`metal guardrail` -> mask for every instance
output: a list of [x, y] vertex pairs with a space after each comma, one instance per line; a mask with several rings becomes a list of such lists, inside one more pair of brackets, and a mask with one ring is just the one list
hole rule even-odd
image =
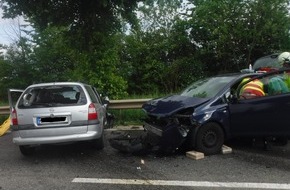
[[8, 106], [0, 106], [0, 115], [9, 115], [10, 113], [10, 107]]
[[[150, 100], [151, 99], [128, 99], [126, 100], [110, 100], [109, 109], [140, 109], [144, 103]], [[10, 113], [10, 107], [8, 106], [0, 106], [0, 115], [9, 115]]]
[[141, 108], [144, 103], [150, 100], [151, 99], [129, 99], [125, 100], [110, 100], [109, 109], [137, 109]]

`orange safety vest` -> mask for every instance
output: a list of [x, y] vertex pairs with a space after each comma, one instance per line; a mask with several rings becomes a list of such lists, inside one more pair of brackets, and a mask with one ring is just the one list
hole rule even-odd
[[252, 81], [244, 85], [244, 87], [242, 89], [242, 96], [247, 98], [251, 98], [256, 97], [265, 96], [265, 94], [263, 88], [263, 84], [262, 82], [258, 80], [253, 80], [255, 81]]

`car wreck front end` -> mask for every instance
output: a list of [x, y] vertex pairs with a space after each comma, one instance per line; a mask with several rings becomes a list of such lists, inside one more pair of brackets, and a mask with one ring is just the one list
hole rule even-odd
[[150, 101], [144, 104], [142, 108], [148, 114], [144, 122], [144, 129], [148, 132], [147, 138], [147, 142], [153, 146], [159, 146], [162, 151], [168, 152], [173, 151], [179, 148], [184, 142], [189, 133], [192, 129], [195, 124], [193, 119], [192, 119], [195, 108], [210, 100], [207, 98], [192, 98], [184, 96], [176, 95], [172, 95], [164, 98], [156, 99]]
[[[228, 120], [227, 103], [225, 99], [225, 93], [229, 91], [229, 87], [235, 79], [239, 78], [240, 74], [232, 74], [228, 75], [224, 75], [206, 78], [195, 82], [179, 94], [151, 100], [146, 103], [142, 107], [146, 114], [146, 118], [144, 122], [144, 128], [147, 132], [147, 142], [153, 146], [159, 146], [160, 150], [167, 152], [176, 150], [182, 147], [194, 148], [196, 140], [196, 133], [200, 126], [208, 122], [213, 121], [219, 123], [223, 126], [228, 126]], [[216, 138], [209, 135], [208, 135], [208, 138]]]

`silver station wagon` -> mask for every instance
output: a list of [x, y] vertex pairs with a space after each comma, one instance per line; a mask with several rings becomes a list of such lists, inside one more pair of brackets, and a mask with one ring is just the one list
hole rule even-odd
[[17, 145], [19, 145], [20, 150], [23, 155], [29, 155], [33, 153], [37, 145], [46, 144], [54, 144], [81, 141], [91, 141], [92, 145], [97, 149], [104, 149], [104, 127], [106, 124], [106, 112], [107, 102], [103, 102], [95, 88], [86, 84], [75, 82], [56, 82], [54, 83], [49, 83], [35, 84], [28, 87], [25, 90], [9, 89], [8, 94], [11, 116], [11, 128], [13, 135], [13, 142]]

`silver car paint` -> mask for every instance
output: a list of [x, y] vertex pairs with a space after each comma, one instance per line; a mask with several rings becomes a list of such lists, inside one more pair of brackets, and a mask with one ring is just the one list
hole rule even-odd
[[[59, 107], [34, 108], [28, 109], [19, 109], [18, 104], [23, 96], [22, 94], [16, 104], [15, 108], [17, 113], [18, 125], [16, 126], [11, 126], [13, 133], [13, 142], [18, 145], [25, 145], [46, 144], [68, 142], [88, 140], [96, 139], [101, 137], [103, 132], [106, 114], [105, 115], [106, 109], [101, 103], [94, 103], [96, 110], [98, 114], [98, 120], [88, 121], [88, 108], [91, 103], [91, 99], [87, 91], [82, 83], [66, 82], [60, 83], [47, 83], [32, 85], [27, 88], [36, 87], [40, 87], [54, 85], [77, 85], [82, 88], [87, 99], [87, 104], [82, 105]], [[43, 123], [37, 122], [37, 118], [41, 118], [42, 117], [64, 117], [66, 120], [59, 122], [51, 122]]]

